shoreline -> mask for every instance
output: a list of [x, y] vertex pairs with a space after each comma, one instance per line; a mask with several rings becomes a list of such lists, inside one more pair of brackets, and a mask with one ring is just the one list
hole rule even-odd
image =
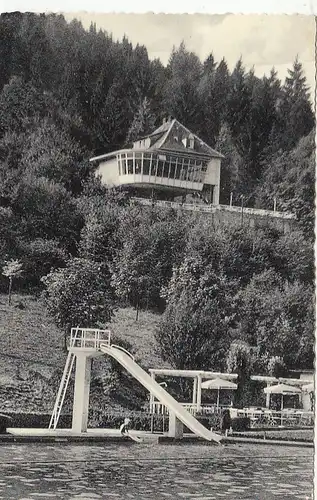
[[[0, 434], [0, 445], [9, 443], [22, 444], [32, 443], [55, 444], [82, 443], [92, 444], [123, 443], [132, 445], [141, 444], [150, 444], [166, 445], [175, 444], [182, 445], [199, 444], [205, 446], [219, 446], [214, 441], [206, 441], [192, 434], [185, 434], [182, 439], [177, 439], [157, 433], [151, 433], [144, 431], [131, 431], [131, 436], [137, 436], [141, 438], [141, 443], [135, 443], [130, 437], [121, 436], [119, 429], [89, 429], [87, 433], [72, 433], [70, 429], [63, 429], [52, 431], [46, 429], [24, 428], [8, 428], [7, 434]], [[314, 440], [308, 440], [276, 439], [274, 437], [266, 438], [264, 433], [262, 438], [258, 437], [233, 435], [234, 436], [223, 437], [221, 444], [225, 446], [229, 444], [246, 444], [299, 447], [314, 448]]]

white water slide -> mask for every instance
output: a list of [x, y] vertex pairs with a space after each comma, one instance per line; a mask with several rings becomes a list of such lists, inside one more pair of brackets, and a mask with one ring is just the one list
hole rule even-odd
[[118, 346], [110, 346], [107, 344], [101, 344], [100, 349], [102, 352], [114, 358], [137, 380], [163, 404], [185, 425], [195, 434], [209, 441], [215, 441], [219, 443], [223, 437], [215, 432], [210, 431], [204, 426], [166, 391], [147, 373], [136, 363], [130, 355]]

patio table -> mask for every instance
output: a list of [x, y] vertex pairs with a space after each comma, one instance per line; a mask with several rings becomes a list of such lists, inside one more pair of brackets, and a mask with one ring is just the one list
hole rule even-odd
[[250, 423], [251, 427], [255, 427], [253, 426], [260, 421], [264, 414], [263, 410], [247, 408], [244, 409], [245, 415], [245, 416], [250, 418]]
[[289, 426], [293, 426], [297, 424], [298, 420], [298, 418], [294, 412], [288, 411], [285, 411], [281, 412], [281, 425]]
[[298, 413], [297, 411], [297, 416], [299, 425], [313, 425], [314, 421], [314, 413], [310, 411], [299, 411]]
[[279, 425], [280, 421], [280, 417], [275, 414], [272, 410], [264, 410], [264, 423], [266, 423], [271, 426], [271, 425], [274, 426]]

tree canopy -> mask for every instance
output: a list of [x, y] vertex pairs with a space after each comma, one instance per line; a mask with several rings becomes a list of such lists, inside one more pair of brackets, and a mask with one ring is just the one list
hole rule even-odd
[[[147, 308], [162, 314], [157, 338], [163, 357], [175, 366], [190, 368], [224, 368], [228, 359], [238, 364], [255, 355], [254, 369], [271, 371], [313, 366], [314, 299], [315, 125], [311, 96], [301, 62], [296, 58], [285, 80], [281, 80], [274, 68], [261, 79], [239, 59], [231, 72], [224, 58], [217, 62], [212, 51], [203, 62], [183, 44], [173, 49], [166, 67], [157, 59], [150, 60], [145, 46], [133, 44], [125, 37], [118, 41], [93, 25], [86, 31], [78, 20], [67, 23], [63, 16], [55, 14], [9, 13], [0, 15], [0, 268], [7, 262], [20, 262], [24, 271], [15, 286], [32, 291], [45, 287], [48, 308], [59, 327], [103, 325], [109, 321], [117, 305], [136, 307], [137, 312]], [[121, 148], [160, 125], [167, 116], [175, 117], [195, 134], [223, 154], [220, 201], [228, 205], [231, 192], [235, 203], [243, 197], [249, 207], [272, 208], [275, 200], [279, 209], [293, 212], [298, 220], [297, 228], [287, 235], [272, 227], [254, 228], [226, 224], [216, 227], [208, 216], [152, 207], [134, 207], [129, 204], [129, 191], [108, 190], [94, 176], [89, 157]], [[7, 291], [7, 277], [0, 274], [0, 287]]]

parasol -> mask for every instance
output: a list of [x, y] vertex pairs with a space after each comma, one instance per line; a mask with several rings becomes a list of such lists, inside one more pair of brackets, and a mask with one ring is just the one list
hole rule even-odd
[[301, 394], [301, 389], [295, 386], [288, 385], [284, 384], [276, 384], [278, 385], [274, 385], [264, 388], [264, 392], [267, 394], [281, 394], [282, 398], [281, 399], [281, 411], [283, 408], [283, 396], [286, 395], [294, 395]]
[[223, 379], [219, 378], [215, 378], [215, 379], [208, 380], [202, 383], [201, 388], [203, 389], [216, 390], [218, 391], [217, 398], [217, 409], [219, 406], [219, 400], [220, 390], [236, 390], [238, 385], [228, 380]]

